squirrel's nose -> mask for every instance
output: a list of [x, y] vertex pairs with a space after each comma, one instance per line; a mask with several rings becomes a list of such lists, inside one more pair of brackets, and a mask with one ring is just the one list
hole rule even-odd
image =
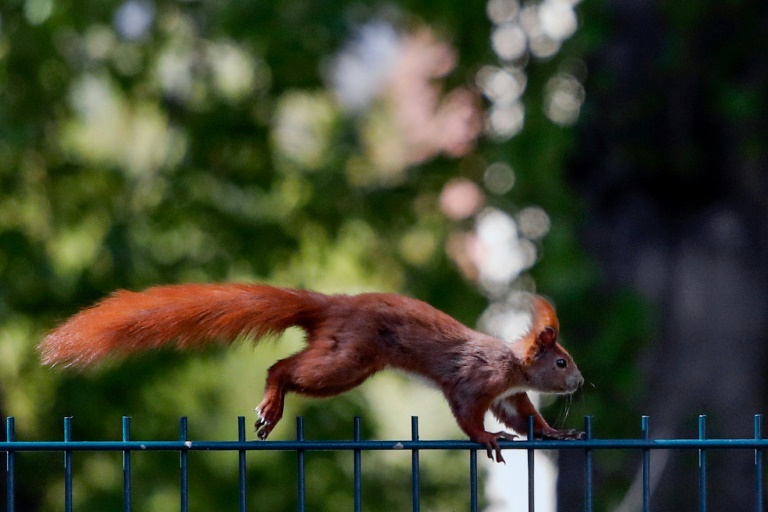
[[580, 372], [577, 372], [568, 377], [567, 383], [570, 390], [575, 391], [583, 385], [584, 381], [583, 377]]

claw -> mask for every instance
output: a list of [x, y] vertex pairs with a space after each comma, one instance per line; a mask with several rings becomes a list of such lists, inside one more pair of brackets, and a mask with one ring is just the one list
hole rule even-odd
[[[501, 449], [496, 441], [490, 441], [486, 444], [488, 445], [487, 454], [488, 458], [498, 463], [499, 462], [506, 463], [501, 453]], [[494, 460], [494, 452], [495, 451], [496, 457]]]
[[[503, 431], [493, 433], [487, 433], [489, 437], [487, 441], [484, 443], [487, 447], [487, 456], [496, 462], [505, 463], [505, 461], [501, 453], [501, 448], [498, 442], [501, 439], [510, 441], [515, 440], [519, 436]], [[493, 455], [495, 451], [495, 459]]]
[[265, 440], [269, 434], [272, 428], [272, 422], [265, 418], [260, 407], [256, 407], [255, 411], [257, 414], [257, 420], [254, 425], [255, 431], [259, 440]]

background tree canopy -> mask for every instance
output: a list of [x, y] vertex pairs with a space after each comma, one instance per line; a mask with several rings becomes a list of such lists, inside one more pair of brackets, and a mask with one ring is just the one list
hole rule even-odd
[[[566, 342], [589, 382], [564, 421], [576, 427], [584, 413], [594, 415], [599, 436], [637, 436], [640, 408], [668, 412], [669, 430], [683, 436], [674, 400], [660, 405], [654, 398], [687, 381], [690, 397], [709, 396], [714, 379], [707, 361], [723, 361], [717, 344], [687, 365], [685, 341], [697, 317], [683, 307], [688, 296], [708, 296], [694, 278], [717, 274], [722, 291], [735, 282], [751, 285], [746, 306], [734, 287], [726, 302], [713, 298], [692, 308], [701, 316], [725, 302], [735, 310], [765, 306], [765, 138], [765, 40], [758, 27], [767, 10], [757, 2], [687, 6], [661, 2], [634, 9], [610, 1], [576, 5], [563, 0], [464, 2], [409, 1], [368, 6], [353, 2], [226, 2], [9, 0], [0, 7], [0, 409], [16, 418], [19, 439], [61, 439], [61, 417], [73, 415], [75, 439], [118, 439], [121, 415], [132, 415], [135, 438], [175, 438], [179, 415], [189, 416], [191, 438], [233, 439], [239, 414], [251, 421], [267, 367], [301, 343], [295, 332], [279, 342], [194, 354], [159, 352], [81, 375], [40, 367], [34, 347], [53, 324], [118, 288], [139, 289], [162, 282], [258, 281], [330, 292], [399, 291], [429, 302], [466, 323], [503, 331], [513, 312], [507, 299], [515, 290], [535, 288], [555, 300]], [[382, 375], [352, 393], [327, 401], [288, 400], [286, 418], [302, 413], [313, 438], [349, 438], [353, 415], [363, 415], [364, 437], [409, 438], [409, 415], [420, 415], [425, 438], [460, 436], [439, 394], [394, 376]], [[234, 507], [236, 465], [223, 454], [192, 455], [192, 506], [196, 511]], [[77, 465], [77, 510], [108, 510], [120, 506], [119, 464], [112, 454], [92, 454]], [[252, 497], [265, 510], [295, 509], [291, 455], [266, 454], [249, 459]], [[137, 510], [168, 510], [176, 505], [176, 455], [136, 457]], [[19, 458], [22, 509], [57, 510], [62, 496], [58, 460], [44, 453]], [[310, 460], [311, 510], [349, 509], [350, 462], [328, 453]], [[380, 465], [366, 484], [366, 511], [407, 508], [406, 457], [371, 453]], [[456, 506], [467, 478], [441, 455], [426, 455], [425, 497], [436, 510]], [[735, 413], [757, 413], [767, 400], [764, 373], [749, 367], [743, 388], [694, 403], [696, 415], [759, 388]], [[625, 459], [598, 460], [606, 510], [621, 502], [636, 468]], [[743, 328], [759, 336], [742, 350], [756, 367], [766, 360], [764, 312]], [[560, 499], [575, 503], [574, 492], [565, 457]], [[652, 321], [652, 304], [666, 304], [681, 312]], [[723, 312], [721, 340], [728, 343], [732, 314]], [[290, 419], [276, 429], [275, 438], [294, 436]], [[547, 415], [555, 418], [564, 406], [556, 402]], [[736, 363], [720, 381], [744, 368]], [[726, 255], [701, 262], [694, 256]], [[748, 267], [738, 259], [748, 248]]]

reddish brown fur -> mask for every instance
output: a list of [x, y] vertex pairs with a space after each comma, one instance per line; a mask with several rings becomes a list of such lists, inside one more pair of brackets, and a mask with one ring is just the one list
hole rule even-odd
[[529, 402], [526, 391], [569, 393], [575, 391], [583, 381], [570, 355], [556, 341], [559, 325], [553, 308], [538, 295], [531, 298], [533, 321], [528, 333], [513, 345], [473, 330], [423, 302], [394, 294], [324, 295], [312, 292], [259, 285], [229, 284], [220, 285], [190, 284], [152, 288], [140, 293], [120, 291], [76, 315], [50, 333], [39, 346], [43, 363], [85, 367], [113, 354], [123, 355], [172, 343], [181, 349], [215, 343], [228, 343], [245, 334], [257, 339], [269, 333], [279, 333], [291, 326], [299, 326], [307, 332], [307, 348], [278, 362], [269, 369], [264, 399], [258, 407], [259, 419], [256, 425], [260, 439], [265, 439], [282, 416], [284, 395], [291, 391], [312, 396], [331, 396], [347, 391], [384, 368], [397, 368], [427, 378], [443, 391], [461, 428], [474, 440], [484, 443], [502, 460], [497, 440], [515, 437], [507, 432], [489, 433], [483, 427], [484, 413], [490, 409], [504, 424], [517, 431], [524, 430], [525, 418], [533, 415], [536, 435], [555, 438], [578, 438], [580, 432], [553, 430]]

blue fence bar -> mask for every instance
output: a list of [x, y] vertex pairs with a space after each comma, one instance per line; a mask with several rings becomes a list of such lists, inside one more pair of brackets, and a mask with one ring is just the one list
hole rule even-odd
[[[757, 512], [763, 512], [763, 473], [762, 450], [759, 448], [755, 448], [755, 488], [756, 506], [755, 508]], [[762, 415], [755, 415], [754, 420], [754, 426], [755, 440], [759, 442], [762, 438]]]
[[[706, 484], [706, 452], [703, 447], [699, 449], [699, 512], [706, 512], [707, 499], [706, 492], [707, 491]], [[699, 418], [698, 428], [699, 432], [699, 439], [703, 441], [706, 437], [706, 415], [700, 415]]]
[[306, 509], [306, 482], [305, 451], [301, 448], [304, 444], [304, 436], [303, 417], [297, 417], [296, 427], [297, 433], [297, 439], [299, 447], [297, 450], [297, 486], [298, 508], [299, 512], [304, 512]]
[[[124, 512], [130, 512], [131, 508], [131, 451], [127, 449], [123, 451], [123, 508]], [[130, 439], [130, 417], [124, 416], [122, 419], [122, 438], [123, 442], [128, 442]]]
[[[650, 512], [650, 448], [644, 448], [642, 458], [642, 508], [643, 512]], [[649, 417], [645, 415], [641, 417], [641, 423], [642, 439], [646, 441], [649, 439]]]
[[[188, 493], [189, 489], [188, 484], [188, 454], [187, 450], [182, 449], [179, 451], [180, 461], [180, 508], [181, 512], [188, 512]], [[188, 422], [187, 417], [180, 417], [180, 442], [186, 444], [188, 437]], [[243, 439], [238, 439], [242, 441]]]
[[73, 501], [72, 497], [73, 489], [72, 452], [72, 449], [67, 449], [67, 445], [72, 445], [71, 427], [72, 423], [72, 417], [64, 417], [64, 441], [65, 445], [64, 452], [65, 489], [65, 512], [72, 512], [73, 508]]
[[[246, 484], [247, 480], [246, 457], [246, 450], [241, 448], [238, 455], [238, 482], [239, 504], [239, 512], [246, 512], [247, 508], [247, 501]], [[245, 417], [239, 415], [238, 420], [238, 442], [242, 443], [246, 443], [245, 424]]]
[[478, 491], [477, 456], [477, 450], [469, 450], [470, 464], [470, 508], [471, 512], [477, 512], [478, 508]]
[[[362, 512], [362, 450], [358, 448], [354, 449], [353, 470], [353, 490], [354, 512]], [[361, 419], [359, 416], [354, 418], [353, 431], [353, 437], [354, 441], [359, 442], [361, 441]]]
[[[593, 508], [592, 481], [593, 467], [592, 469], [593, 461], [593, 447], [589, 446], [585, 448], [585, 484], [585, 512], [592, 512]], [[591, 416], [585, 416], [585, 434], [587, 444], [589, 444], [592, 439], [592, 420]]]
[[[6, 451], [6, 508], [7, 512], [15, 512], [15, 452], [11, 451]], [[15, 441], [15, 419], [9, 416], [6, 420], [6, 440], [9, 445]]]
[[[529, 448], [527, 452], [528, 474], [528, 506], [529, 512], [534, 512], [535, 508], [535, 464], [534, 466], [535, 449]], [[534, 439], [534, 418], [530, 415], [527, 420], [527, 439]]]
[[[419, 512], [420, 508], [419, 491], [420, 487], [420, 483], [419, 479], [420, 475], [419, 450], [417, 446], [412, 449], [412, 468], [411, 472], [412, 482], [412, 508], [413, 512]], [[411, 440], [412, 444], [419, 444], [418, 417], [414, 416], [411, 419]]]
[[[358, 448], [365, 451], [420, 450], [480, 450], [485, 454], [486, 446], [467, 440], [397, 440], [372, 440], [356, 442], [352, 440], [256, 441], [189, 441], [185, 444], [177, 440], [169, 441], [30, 441], [0, 442], [0, 452], [72, 452], [125, 451], [135, 452], [146, 451], [235, 451], [243, 450], [251, 451], [352, 451]], [[768, 439], [722, 439], [708, 438], [703, 440], [695, 439], [593, 439], [576, 440], [532, 440], [499, 441], [502, 450], [595, 450], [624, 449], [641, 451], [646, 448], [651, 450], [744, 449], [755, 450], [768, 448]]]
[[[131, 458], [134, 452], [157, 451], [174, 451], [180, 455], [180, 510], [186, 512], [189, 504], [188, 451], [229, 451], [238, 453], [238, 477], [239, 509], [244, 512], [247, 508], [246, 481], [246, 458], [249, 451], [291, 451], [297, 453], [297, 491], [298, 511], [306, 510], [306, 453], [313, 451], [351, 451], [353, 455], [353, 498], [355, 511], [363, 510], [362, 453], [371, 450], [403, 450], [411, 452], [411, 486], [413, 510], [420, 510], [420, 454], [422, 450], [466, 450], [469, 455], [470, 482], [469, 487], [470, 511], [478, 511], [478, 449], [484, 454], [487, 447], [470, 441], [420, 440], [418, 417], [411, 418], [411, 440], [393, 441], [361, 440], [361, 418], [354, 419], [352, 440], [330, 441], [305, 440], [303, 419], [297, 417], [295, 441], [246, 441], [245, 417], [238, 417], [238, 441], [194, 441], [189, 439], [186, 418], [180, 418], [179, 439], [169, 441], [132, 441], [130, 433], [130, 417], [122, 419], [122, 439], [118, 441], [73, 441], [72, 417], [64, 418], [64, 441], [17, 441], [14, 417], [7, 417], [5, 441], [0, 442], [0, 452], [5, 452], [6, 472], [6, 511], [14, 512], [17, 507], [18, 472], [16, 466], [20, 452], [55, 452], [64, 454], [64, 511], [73, 511], [73, 452], [120, 452], [123, 456], [123, 509], [130, 512], [132, 505], [132, 487]], [[528, 421], [528, 439], [499, 442], [504, 450], [527, 450], [528, 472], [529, 511], [535, 510], [534, 460], [535, 450], [578, 450], [584, 453], [584, 510], [591, 511], [594, 505], [593, 459], [596, 451], [613, 449], [636, 450], [642, 454], [642, 510], [649, 511], [651, 498], [650, 455], [653, 450], [695, 450], [698, 457], [699, 511], [707, 511], [707, 453], [712, 450], [751, 450], [754, 454], [754, 502], [756, 512], [764, 512], [764, 484], [763, 453], [768, 447], [768, 440], [762, 436], [762, 415], [754, 416], [754, 437], [741, 439], [716, 439], [707, 437], [706, 416], [701, 415], [698, 422], [698, 437], [689, 439], [652, 439], [650, 435], [650, 418], [642, 416], [640, 439], [595, 439], [592, 433], [592, 418], [585, 417], [586, 439], [559, 441], [532, 439], [533, 423]]]

